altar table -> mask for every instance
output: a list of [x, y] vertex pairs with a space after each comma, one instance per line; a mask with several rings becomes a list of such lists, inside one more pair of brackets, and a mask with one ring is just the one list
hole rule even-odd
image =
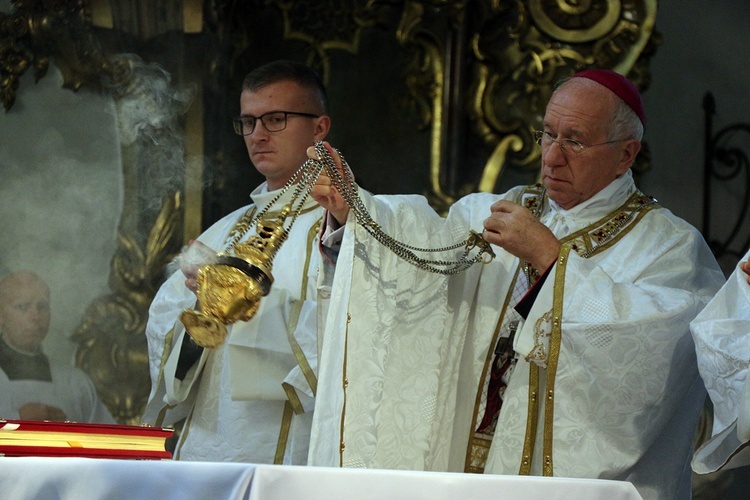
[[626, 482], [583, 479], [381, 470], [262, 465], [235, 463], [187, 462], [168, 460], [134, 460], [44, 457], [0, 457], [0, 498], [7, 500], [138, 500], [143, 499], [206, 500], [235, 499], [260, 500], [321, 500], [341, 499], [372, 500], [452, 500], [465, 498], [475, 500], [489, 499], [600, 500], [641, 500], [633, 485]]

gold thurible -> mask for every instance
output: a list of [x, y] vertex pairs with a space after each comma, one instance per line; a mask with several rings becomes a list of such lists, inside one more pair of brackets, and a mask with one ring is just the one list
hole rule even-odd
[[288, 230], [284, 228], [284, 223], [291, 207], [285, 206], [277, 218], [262, 218], [257, 221], [257, 233], [244, 242], [236, 244], [226, 251], [218, 254], [215, 261], [200, 268], [198, 272], [197, 283], [198, 310], [186, 309], [180, 314], [180, 320], [195, 343], [204, 348], [216, 348], [224, 342], [228, 334], [227, 325], [240, 321], [248, 321], [254, 316], [259, 307], [261, 298], [268, 294], [273, 283], [272, 268], [273, 260], [278, 250], [287, 238]]
[[[355, 215], [357, 223], [379, 242], [394, 252], [397, 256], [426, 271], [444, 274], [458, 274], [478, 262], [487, 264], [495, 257], [491, 247], [477, 231], [471, 231], [467, 240], [440, 248], [419, 248], [405, 244], [387, 235], [371, 217], [358, 195], [351, 170], [339, 152], [344, 171], [340, 173], [335, 162], [321, 141], [314, 145], [318, 159], [308, 159], [282, 189], [279, 195], [257, 216], [257, 233], [242, 244], [238, 241], [245, 232], [239, 232], [226, 252], [218, 253], [216, 260], [199, 268], [197, 280], [198, 309], [185, 309], [180, 316], [180, 320], [195, 343], [206, 348], [216, 348], [224, 342], [228, 334], [227, 325], [251, 319], [258, 310], [261, 298], [269, 293], [273, 280], [271, 272], [273, 260], [302, 208], [321, 171], [325, 170], [334, 185]], [[416, 254], [423, 252], [446, 252], [456, 250], [464, 246], [463, 254], [456, 260], [429, 260]], [[293, 187], [292, 202], [284, 206], [277, 217], [271, 217], [266, 211]], [[284, 227], [287, 217], [291, 221]]]

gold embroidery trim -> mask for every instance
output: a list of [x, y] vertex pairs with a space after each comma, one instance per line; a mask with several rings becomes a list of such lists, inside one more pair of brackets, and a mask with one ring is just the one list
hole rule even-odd
[[[305, 262], [303, 268], [303, 274], [300, 295], [300, 299], [296, 301], [291, 311], [287, 331], [287, 336], [294, 356], [314, 395], [317, 390], [317, 378], [297, 340], [294, 336], [294, 332], [297, 326], [302, 305], [306, 297], [309, 267], [311, 260], [314, 239], [319, 231], [322, 220], [321, 217], [308, 231]], [[282, 387], [288, 398], [285, 404], [277, 447], [274, 459], [274, 464], [282, 464], [284, 457], [293, 415], [304, 413], [304, 408], [294, 387], [286, 383], [282, 383]], [[249, 229], [249, 225], [258, 209], [254, 206], [245, 212], [241, 219], [237, 222], [227, 238], [229, 240], [240, 238]], [[301, 211], [299, 215], [311, 212], [319, 206], [315, 205]], [[277, 216], [279, 212], [269, 212], [268, 216]]]
[[544, 330], [544, 323], [549, 322], [552, 317], [552, 311], [548, 311], [539, 318], [537, 320], [534, 327], [534, 346], [525, 358], [526, 362], [532, 362], [544, 368], [547, 368], [547, 351], [543, 342], [542, 338], [546, 336], [550, 336], [550, 334]]
[[[227, 241], [239, 233], [243, 234], [247, 231], [249, 224], [257, 209], [254, 205], [245, 212], [245, 213], [236, 223], [225, 239]], [[187, 437], [195, 408], [195, 400], [183, 425], [179, 441], [173, 456], [175, 460], [179, 460], [182, 446]], [[171, 345], [174, 334], [174, 326], [168, 333], [165, 338], [165, 348], [162, 355], [158, 378], [160, 384], [163, 377], [163, 369], [171, 350], [166, 348]], [[175, 406], [165, 405], [159, 412], [155, 425], [160, 426], [166, 416], [166, 412]]]
[[544, 406], [545, 410], [544, 421], [543, 466], [543, 476], [553, 476], [553, 432], [554, 410], [554, 393], [561, 341], [564, 289], [564, 280], [568, 259], [572, 246], [565, 244], [561, 249], [561, 254], [557, 261], [558, 267], [555, 277], [553, 296], [552, 329], [549, 344], [549, 356], [547, 366], [547, 371]]
[[314, 224], [313, 224], [308, 232], [306, 257], [300, 294], [300, 298], [294, 305], [290, 314], [289, 322], [287, 333], [289, 342], [297, 362], [300, 367], [312, 391], [314, 396], [317, 391], [317, 378], [297, 340], [294, 336], [294, 332], [296, 329], [302, 305], [306, 298], [309, 270], [314, 243], [322, 222], [321, 218]]
[[172, 349], [171, 345], [174, 334], [174, 327], [166, 334], [164, 342], [163, 350], [160, 362], [160, 366], [157, 380], [159, 384], [163, 378], [163, 374], [164, 366], [170, 354]]
[[532, 363], [529, 366], [529, 387], [526, 431], [522, 455], [521, 464], [519, 470], [519, 475], [529, 475], [531, 470], [531, 466], [536, 438], [538, 423], [538, 401], [539, 379], [539, 366]]
[[[161, 384], [164, 377], [164, 366], [168, 358], [171, 351], [171, 345], [174, 334], [174, 326], [166, 335], [163, 345], [163, 349], [156, 383], [157, 391], [158, 393], [158, 388]], [[166, 416], [167, 411], [175, 406], [166, 405], [161, 408], [154, 425], [161, 426]]]
[[[481, 473], [482, 471], [471, 465], [473, 461], [472, 459], [475, 455], [475, 447], [485, 448], [484, 440], [475, 437], [475, 430], [477, 425], [478, 413], [486, 378], [488, 375], [494, 353], [494, 349], [490, 348], [487, 353], [482, 373], [480, 378], [481, 382], [477, 391], [471, 426], [471, 436], [467, 447], [465, 459], [464, 472]], [[506, 295], [505, 303], [503, 305], [499, 319], [496, 324], [490, 346], [495, 346], [498, 340], [499, 333], [510, 301], [512, 297], [512, 292]], [[520, 263], [511, 282], [511, 290], [519, 276], [521, 268]]]
[[656, 200], [636, 190], [626, 202], [613, 212], [594, 223], [576, 232], [561, 239], [562, 244], [569, 243], [572, 249], [583, 258], [588, 258], [610, 247], [631, 230], [642, 217], [651, 210], [660, 207]]
[[194, 413], [195, 405], [193, 405], [183, 425], [180, 435], [179, 441], [177, 445], [176, 449], [173, 455], [173, 460], [180, 460], [181, 451], [182, 447], [187, 439], [189, 434], [190, 424], [191, 426]]
[[[319, 231], [322, 220], [321, 217], [308, 231], [305, 262], [303, 266], [303, 274], [300, 295], [300, 299], [295, 302], [290, 315], [287, 330], [287, 335], [289, 343], [298, 365], [302, 371], [314, 395], [317, 390], [317, 378], [307, 359], [305, 354], [294, 335], [297, 326], [302, 305], [306, 298], [309, 268], [311, 259], [313, 244], [315, 237]], [[287, 396], [275, 459], [277, 464], [282, 464], [290, 430], [293, 414], [304, 414], [304, 408], [294, 387], [283, 381], [282, 387]]]
[[[564, 279], [569, 253], [574, 250], [582, 258], [589, 258], [612, 246], [624, 236], [651, 210], [660, 207], [656, 200], [636, 190], [623, 205], [598, 221], [570, 235], [561, 239], [562, 246], [555, 273], [552, 316], [552, 331], [550, 339], [545, 395], [539, 394], [539, 367], [533, 363], [530, 364], [528, 417], [525, 441], [519, 474], [529, 474], [533, 457], [539, 409], [538, 398], [543, 396], [545, 400], [543, 458], [542, 471], [544, 476], [553, 476], [553, 431], [554, 409], [554, 389], [562, 335], [562, 309], [564, 293]], [[535, 196], [544, 196], [544, 191], [530, 189], [521, 194], [531, 194]], [[524, 206], [528, 203], [544, 203], [525, 200]]]
[[347, 322], [344, 341], [344, 350], [342, 376], [343, 401], [341, 413], [340, 432], [340, 444], [339, 448], [340, 460], [339, 466], [343, 468], [343, 458], [345, 447], [344, 431], [345, 427], [346, 403], [347, 398], [346, 393], [348, 385], [347, 372], [347, 362], [348, 344], [349, 328], [351, 321], [351, 314], [347, 312]]
[[290, 404], [293, 411], [295, 415], [299, 415], [304, 413], [304, 409], [300, 399], [296, 390], [292, 385], [286, 382], [282, 382], [282, 387], [286, 394], [287, 398], [286, 402]]
[[174, 408], [174, 405], [171, 405], [165, 404], [160, 410], [155, 421], [154, 426], [158, 427], [162, 427], [163, 426], [163, 422], [166, 417], [166, 412]]
[[285, 453], [293, 414], [292, 404], [288, 401], [285, 403], [282, 420], [276, 452], [274, 458], [274, 464], [282, 464]]
[[538, 217], [541, 212], [546, 201], [545, 190], [544, 186], [538, 183], [524, 187], [515, 202], [523, 206], [528, 209]]

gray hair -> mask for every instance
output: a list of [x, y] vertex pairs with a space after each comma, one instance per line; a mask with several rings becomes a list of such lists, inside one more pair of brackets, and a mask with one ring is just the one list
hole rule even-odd
[[[631, 139], [641, 141], [644, 133], [644, 128], [643, 124], [638, 116], [628, 104], [614, 93], [610, 92], [614, 105], [614, 109], [611, 120], [609, 123], [608, 139], [613, 141]], [[568, 83], [575, 77], [568, 77], [560, 80], [554, 87], [553, 95]]]
[[609, 128], [608, 140], [615, 140], [632, 139], [641, 141], [644, 133], [644, 128], [643, 124], [637, 115], [627, 103], [615, 95], [616, 103], [612, 119]]

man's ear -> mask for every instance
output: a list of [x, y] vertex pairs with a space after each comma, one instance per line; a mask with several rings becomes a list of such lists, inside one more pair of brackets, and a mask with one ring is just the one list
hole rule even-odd
[[632, 165], [641, 149], [641, 142], [637, 140], [628, 140], [624, 147], [621, 150], [621, 156], [617, 174], [620, 175], [626, 172]]
[[315, 142], [323, 140], [327, 135], [330, 129], [331, 123], [331, 118], [327, 115], [322, 115], [316, 119], [317, 121], [315, 129], [314, 138]]

